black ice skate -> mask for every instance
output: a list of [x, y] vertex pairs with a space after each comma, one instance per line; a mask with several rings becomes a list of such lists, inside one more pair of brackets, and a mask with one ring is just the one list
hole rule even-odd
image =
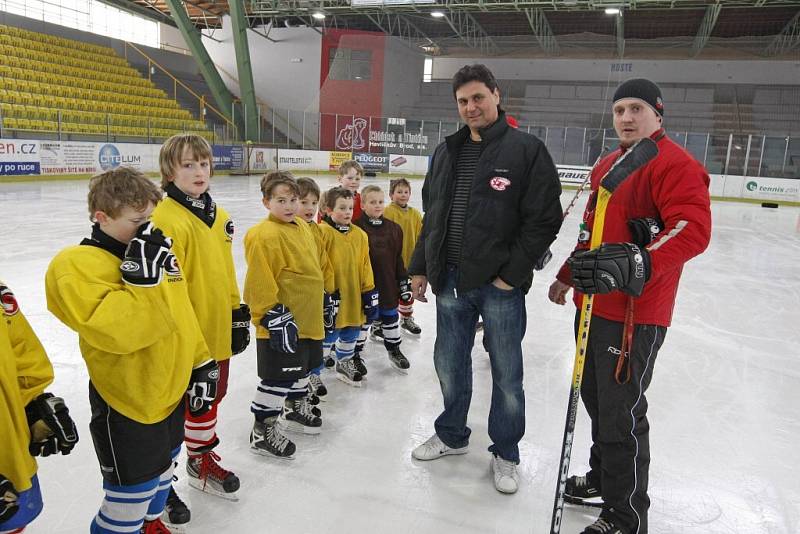
[[362, 378], [366, 377], [368, 371], [360, 352], [356, 351], [352, 359], [353, 362], [357, 371], [361, 374]]
[[234, 473], [225, 469], [219, 465], [220, 456], [212, 451], [207, 451], [199, 456], [189, 457], [187, 461], [187, 472], [189, 476], [189, 485], [198, 490], [230, 500], [237, 501], [238, 497], [236, 493], [240, 486], [240, 481]]
[[320, 377], [320, 376], [312, 372], [309, 376], [309, 381], [311, 392], [316, 397], [320, 400], [327, 395], [327, 389]]
[[399, 347], [389, 350], [389, 359], [391, 364], [393, 368], [402, 373], [407, 375], [407, 370], [410, 368], [410, 364], [407, 358], [404, 356]]
[[369, 332], [369, 336], [372, 341], [381, 342], [381, 344], [384, 340], [384, 336], [382, 328], [382, 324], [379, 322], [373, 322], [370, 327]]
[[321, 431], [322, 421], [318, 414], [314, 414], [312, 410], [319, 410], [311, 406], [305, 397], [294, 400], [287, 400], [283, 411], [279, 420], [283, 428], [290, 431], [306, 434], [319, 434]]
[[565, 502], [570, 504], [597, 508], [601, 508], [603, 505], [600, 489], [590, 482], [586, 476], [570, 476], [566, 481], [564, 498]]
[[250, 437], [251, 451], [255, 454], [273, 458], [293, 460], [293, 455], [296, 450], [296, 445], [285, 436], [281, 432], [277, 425], [277, 417], [271, 417], [263, 422], [255, 421]]
[[356, 387], [361, 387], [362, 377], [361, 373], [357, 370], [352, 358], [345, 360], [338, 360], [336, 363], [336, 375], [338, 379], [349, 385]]
[[[169, 493], [161, 519], [164, 524], [172, 534], [180, 534], [186, 532], [185, 527], [191, 518], [191, 512], [187, 506], [175, 492], [174, 486], [172, 486]], [[177, 477], [173, 477], [173, 481], [177, 480]]]
[[419, 336], [422, 330], [414, 320], [412, 316], [406, 317], [401, 317], [401, 321], [400, 325], [403, 330], [408, 333], [415, 336]]

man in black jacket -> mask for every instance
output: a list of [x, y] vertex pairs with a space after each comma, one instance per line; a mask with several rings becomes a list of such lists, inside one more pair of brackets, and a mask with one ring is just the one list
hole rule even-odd
[[467, 453], [470, 430], [466, 425], [472, 390], [471, 354], [478, 317], [482, 316], [489, 347], [493, 384], [489, 427], [495, 488], [504, 493], [515, 493], [519, 483], [516, 466], [519, 462], [518, 443], [524, 434], [525, 425], [521, 342], [526, 328], [525, 295], [531, 286], [534, 266], [554, 240], [561, 225], [560, 186], [557, 171], [543, 143], [535, 137], [508, 126], [504, 113], [500, 108], [497, 81], [484, 65], [463, 66], [453, 78], [453, 89], [460, 116], [467, 125], [441, 143], [434, 152], [422, 191], [424, 215], [423, 228], [408, 270], [412, 277], [412, 290], [416, 299], [426, 303], [425, 293], [429, 282], [436, 297], [437, 325], [434, 360], [444, 399], [444, 410], [435, 422], [435, 434], [411, 453], [416, 460], [433, 460], [444, 455]]

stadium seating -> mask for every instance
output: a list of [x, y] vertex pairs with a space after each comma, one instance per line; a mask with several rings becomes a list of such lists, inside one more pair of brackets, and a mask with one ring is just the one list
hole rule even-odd
[[211, 139], [211, 135], [202, 120], [198, 120], [131, 66], [111, 48], [39, 33], [0, 24], [0, 109], [3, 129], [85, 135], [161, 138], [181, 132], [195, 132]]

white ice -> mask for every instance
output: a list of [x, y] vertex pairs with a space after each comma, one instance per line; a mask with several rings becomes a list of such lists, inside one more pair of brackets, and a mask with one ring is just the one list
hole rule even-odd
[[[474, 391], [469, 423], [473, 431], [470, 454], [424, 463], [411, 460], [410, 451], [431, 434], [433, 421], [442, 406], [432, 360], [435, 325], [435, 304], [415, 304], [415, 314], [424, 331], [420, 339], [404, 337], [403, 348], [413, 365], [407, 377], [391, 371], [383, 347], [370, 341], [365, 354], [370, 373], [364, 387], [356, 390], [334, 379], [330, 371], [322, 376], [331, 391], [323, 407], [324, 425], [321, 436], [293, 437], [299, 447], [294, 461], [270, 460], [250, 453], [248, 439], [252, 418], [248, 407], [257, 381], [254, 344], [233, 360], [229, 393], [221, 407], [219, 428], [223, 463], [242, 479], [239, 502], [226, 501], [189, 489], [182, 461], [177, 489], [192, 507], [191, 533], [482, 533], [548, 533], [574, 352], [572, 333], [573, 305], [553, 306], [545, 296], [556, 269], [574, 244], [583, 198], [566, 221], [553, 250], [555, 259], [536, 279], [527, 299], [528, 327], [524, 343], [527, 432], [521, 443], [521, 490], [511, 497], [495, 491], [489, 469], [487, 422], [490, 388], [489, 362], [478, 335], [473, 353]], [[771, 534], [800, 532], [800, 409], [800, 282], [800, 208], [766, 209], [754, 204], [713, 203], [714, 229], [710, 249], [685, 267], [673, 323], [658, 357], [649, 397], [651, 426], [650, 529], [651, 534]], [[0, 231], [0, 276], [12, 289], [54, 363], [56, 378], [50, 390], [66, 399], [82, 437], [72, 455], [41, 459], [39, 473], [46, 509], [27, 531], [31, 533], [85, 533], [101, 501], [101, 479], [88, 429], [87, 375], [74, 334], [46, 311], [43, 278], [50, 259], [60, 248], [77, 243], [89, 232], [85, 181], [0, 184], [0, 206], [4, 221]], [[230, 211], [237, 225], [235, 256], [240, 282], [246, 270], [241, 241], [246, 230], [264, 216], [257, 177], [219, 177], [214, 180], [213, 195]], [[582, 473], [588, 464], [588, 419], [580, 408], [571, 472]], [[567, 507], [562, 533], [575, 534], [595, 519], [590, 511]], [[421, 182], [414, 182], [413, 204], [419, 207]], [[573, 193], [567, 190], [560, 200], [565, 206]], [[331, 177], [321, 177], [323, 187], [333, 184]]]

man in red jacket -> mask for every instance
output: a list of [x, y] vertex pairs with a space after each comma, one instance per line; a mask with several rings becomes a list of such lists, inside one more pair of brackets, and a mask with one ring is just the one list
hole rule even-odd
[[[550, 301], [564, 305], [569, 289], [575, 288], [574, 301], [580, 308], [582, 293], [595, 294], [581, 392], [582, 400], [591, 419], [590, 471], [583, 476], [570, 476], [566, 486], [566, 497], [573, 501], [602, 498], [602, 511], [598, 520], [584, 530], [582, 534], [646, 534], [648, 509], [649, 429], [645, 392], [650, 383], [657, 354], [671, 321], [678, 285], [684, 263], [705, 250], [710, 240], [711, 223], [708, 173], [692, 156], [666, 136], [662, 126], [664, 107], [659, 87], [647, 79], [632, 79], [621, 84], [615, 92], [612, 109], [615, 128], [621, 147], [602, 160], [591, 173], [591, 191], [575, 251], [561, 268], [549, 291]], [[646, 136], [657, 142], [659, 155], [625, 179], [614, 191], [606, 208], [601, 247], [589, 250], [599, 182], [612, 165], [631, 145]]]

